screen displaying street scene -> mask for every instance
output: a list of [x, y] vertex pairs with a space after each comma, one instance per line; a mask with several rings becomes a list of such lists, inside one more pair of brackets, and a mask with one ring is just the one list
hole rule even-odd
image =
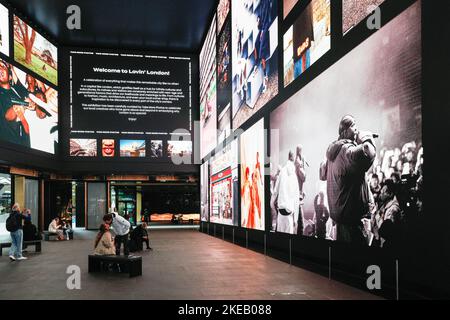
[[232, 0], [232, 98], [232, 129], [238, 128], [275, 96], [278, 92], [278, 20], [277, 15], [278, 11], [278, 0], [243, 1], [239, 0]]
[[422, 170], [423, 161], [421, 99], [421, 10], [418, 2], [362, 43], [271, 113], [270, 119], [271, 137], [270, 165], [271, 169], [271, 230], [275, 231], [384, 248], [393, 248], [418, 215], [422, 214], [423, 185]]
[[286, 18], [287, 16], [293, 8], [299, 1], [300, 0], [283, 0], [283, 18]]
[[231, 20], [229, 17], [226, 21], [222, 31], [218, 36], [217, 49], [217, 112], [219, 124], [219, 130], [218, 134], [219, 142], [228, 136], [231, 132], [231, 120], [230, 115], [227, 116], [231, 110]]
[[241, 188], [240, 192], [241, 200], [241, 226], [245, 228], [261, 230], [265, 230], [264, 179], [264, 153], [265, 149], [264, 126], [264, 120], [262, 119], [254, 125], [240, 136], [240, 146]]
[[283, 37], [284, 77], [284, 86], [288, 85], [297, 78], [329, 50], [331, 46], [331, 17], [330, 0], [313, 0], [305, 9], [296, 20], [292, 26], [287, 30]]
[[203, 158], [217, 145], [217, 102], [216, 79], [216, 19], [214, 15], [213, 21], [210, 28], [202, 48], [199, 61], [200, 65], [200, 134], [201, 138], [200, 151], [201, 158]]
[[167, 149], [167, 153], [168, 157], [172, 158], [176, 157], [180, 159], [191, 158], [192, 154], [192, 142], [190, 141], [168, 141]]
[[32, 28], [25, 22], [15, 15], [14, 16], [14, 60], [35, 73], [41, 76], [53, 84], [58, 86], [58, 52], [56, 47]]
[[120, 140], [120, 157], [131, 157], [135, 158], [144, 157], [146, 156], [146, 144], [145, 140]]
[[211, 175], [210, 179], [211, 199], [210, 222], [229, 225], [238, 225], [238, 217], [237, 213], [239, 189], [238, 173], [237, 144], [237, 140], [234, 140], [217, 153], [210, 161], [210, 165]]
[[95, 139], [70, 139], [70, 156], [75, 157], [96, 157], [97, 155], [97, 140]]
[[200, 209], [201, 221], [203, 221], [207, 222], [209, 218], [209, 187], [208, 183], [209, 179], [209, 164], [207, 160], [205, 163], [201, 165], [200, 170], [200, 193], [201, 191], [200, 198], [201, 204]]
[[9, 56], [9, 12], [7, 8], [5, 7], [0, 3], [0, 53], [5, 54], [3, 55]]
[[0, 122], [0, 139], [9, 142], [29, 148], [49, 153], [54, 155], [58, 142], [58, 92], [54, 89], [50, 87], [3, 60], [0, 58], [0, 109], [1, 113]]
[[362, 21], [365, 18], [369, 15], [373, 13], [374, 10], [382, 4], [386, 0], [343, 0], [343, 32], [345, 33]]
[[230, 1], [232, 0], [220, 0], [219, 3], [217, 10], [217, 25], [219, 33], [221, 31], [225, 21], [228, 16], [230, 9]]

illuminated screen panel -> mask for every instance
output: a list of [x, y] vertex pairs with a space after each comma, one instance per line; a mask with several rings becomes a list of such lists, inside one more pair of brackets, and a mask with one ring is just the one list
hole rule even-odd
[[299, 1], [300, 0], [283, 0], [283, 18], [286, 18], [287, 16], [293, 8]]
[[217, 144], [217, 92], [216, 69], [216, 18], [214, 17], [213, 21], [208, 33], [201, 51], [199, 60], [200, 64], [200, 133], [201, 139], [200, 152], [201, 158], [205, 157]]
[[241, 201], [241, 226], [245, 228], [261, 230], [265, 230], [264, 181], [264, 123], [262, 119], [241, 135], [240, 140], [241, 192], [240, 191]]
[[238, 128], [274, 97], [278, 94], [278, 8], [278, 0], [261, 0], [250, 3], [240, 0], [232, 0], [232, 72], [231, 76], [232, 86], [232, 129]]
[[218, 19], [217, 24], [219, 33], [221, 31], [225, 21], [229, 13], [230, 9], [230, 0], [220, 0], [219, 3], [217, 10], [217, 15]]
[[27, 24], [14, 14], [14, 60], [49, 81], [54, 85], [58, 85], [58, 52], [56, 47]]
[[291, 27], [286, 32], [283, 37], [284, 76], [284, 85], [285, 87], [297, 78], [329, 50], [331, 46], [331, 15], [330, 0], [313, 0], [299, 16]]
[[210, 187], [211, 197], [210, 222], [229, 225], [238, 225], [238, 218], [237, 214], [239, 189], [238, 174], [237, 151], [237, 140], [234, 140], [223, 149], [216, 154], [210, 161], [211, 174], [210, 179]]
[[201, 194], [200, 195], [201, 205], [200, 209], [201, 221], [203, 221], [207, 222], [209, 219], [209, 188], [208, 184], [209, 178], [209, 164], [207, 160], [205, 163], [201, 165], [200, 170], [200, 190]]
[[3, 55], [9, 56], [9, 12], [7, 8], [5, 7], [0, 3], [0, 53], [5, 54]]
[[374, 9], [381, 5], [385, 0], [343, 0], [343, 32], [345, 33], [362, 21], [365, 18], [374, 11]]
[[58, 142], [58, 92], [54, 89], [50, 87], [3, 60], [0, 58], [0, 68], [1, 82], [4, 83], [0, 97], [0, 107], [1, 112], [0, 123], [0, 139], [29, 148], [49, 153], [54, 155]]
[[400, 236], [400, 230], [408, 230], [408, 220], [421, 213], [423, 188], [422, 167], [423, 159], [421, 101], [421, 15], [419, 1], [349, 53], [271, 113], [270, 119], [271, 137], [271, 206], [271, 231], [281, 232], [380, 247], [391, 247]]

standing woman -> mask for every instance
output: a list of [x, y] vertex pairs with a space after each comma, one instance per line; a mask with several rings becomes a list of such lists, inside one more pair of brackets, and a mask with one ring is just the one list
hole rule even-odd
[[26, 260], [27, 258], [22, 256], [23, 234], [23, 229], [22, 222], [25, 216], [20, 212], [20, 207], [17, 202], [12, 208], [12, 212], [8, 218], [6, 224], [7, 229], [10, 233], [11, 237], [11, 242], [12, 244], [9, 253], [9, 257], [11, 261], [22, 260]]

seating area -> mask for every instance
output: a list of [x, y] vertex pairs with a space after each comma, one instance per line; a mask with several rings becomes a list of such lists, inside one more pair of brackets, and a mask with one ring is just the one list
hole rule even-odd
[[[24, 241], [23, 244], [24, 247], [29, 246], [35, 246], [35, 252], [41, 252], [42, 250], [42, 244], [41, 240], [34, 240], [32, 241]], [[10, 248], [12, 244], [11, 242], [2, 242], [4, 243], [0, 243], [0, 256], [2, 256], [3, 248]]]
[[89, 255], [88, 260], [88, 267], [89, 273], [102, 272], [106, 272], [112, 269], [117, 268], [116, 270], [121, 273], [129, 273], [129, 278], [143, 275], [142, 274], [142, 257], [138, 256], [115, 256]]

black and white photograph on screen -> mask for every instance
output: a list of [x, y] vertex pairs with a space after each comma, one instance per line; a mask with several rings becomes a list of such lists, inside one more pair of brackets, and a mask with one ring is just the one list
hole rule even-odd
[[231, 0], [220, 0], [217, 9], [217, 23], [218, 33], [221, 31], [225, 21], [230, 11]]
[[237, 148], [237, 140], [234, 140], [215, 154], [210, 161], [210, 169], [211, 173], [210, 182], [211, 201], [210, 222], [229, 225], [238, 225], [237, 212], [236, 207], [237, 209], [239, 190]]
[[236, 129], [260, 109], [278, 93], [278, 0], [243, 1], [239, 0], [232, 0], [232, 116], [232, 128]]
[[363, 20], [368, 16], [373, 13], [374, 10], [382, 4], [386, 0], [343, 0], [342, 7], [343, 5], [343, 30], [344, 34]]
[[201, 158], [203, 158], [217, 145], [217, 94], [216, 71], [216, 18], [215, 15], [202, 48], [199, 59], [200, 65], [200, 134], [201, 138], [200, 151]]
[[0, 102], [0, 139], [29, 148], [54, 154], [58, 143], [58, 94], [56, 90], [50, 87], [3, 60], [0, 58], [0, 85], [1, 89]]
[[9, 56], [9, 12], [7, 8], [0, 3], [0, 53], [5, 54], [3, 55]]
[[70, 140], [70, 156], [75, 157], [96, 157], [97, 155], [97, 140], [95, 139], [79, 139], [73, 138], [71, 139]]
[[205, 222], [209, 221], [209, 187], [208, 183], [209, 179], [209, 164], [207, 160], [206, 162], [201, 165], [200, 170], [200, 193], [201, 191], [200, 198], [200, 209], [201, 221], [205, 221]]
[[217, 49], [217, 112], [219, 119], [223, 111], [230, 107], [231, 101], [231, 20], [229, 17], [225, 22], [223, 29], [218, 36]]
[[241, 226], [250, 229], [265, 230], [265, 217], [264, 166], [265, 138], [264, 123], [263, 118], [255, 124], [240, 136], [240, 166], [241, 182], [240, 184], [241, 190], [240, 194], [241, 198]]
[[421, 101], [421, 6], [417, 2], [366, 40], [272, 112], [270, 116], [271, 142], [270, 165], [271, 169], [270, 186], [271, 230], [381, 248], [396, 248], [402, 236], [417, 217], [422, 214], [423, 184], [423, 159]]
[[191, 157], [192, 153], [192, 142], [190, 141], [183, 141], [179, 140], [181, 141], [168, 141], [167, 151], [167, 155], [169, 158], [176, 157], [183, 159], [187, 157]]
[[312, 0], [295, 21], [291, 27], [286, 32], [283, 37], [284, 77], [284, 86], [288, 85], [297, 78], [326, 53], [331, 47], [331, 4], [330, 0]]
[[153, 158], [162, 158], [163, 156], [163, 141], [161, 140], [151, 140], [150, 143], [150, 157]]

